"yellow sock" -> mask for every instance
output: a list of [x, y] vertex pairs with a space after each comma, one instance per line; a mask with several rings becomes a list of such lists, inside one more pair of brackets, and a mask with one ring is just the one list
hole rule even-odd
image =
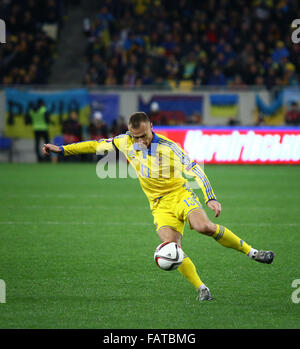
[[182, 263], [178, 268], [178, 270], [198, 291], [199, 286], [203, 284], [198, 274], [197, 273], [196, 268], [192, 261], [189, 257], [185, 256], [185, 257]]
[[240, 239], [240, 238], [227, 228], [217, 224], [216, 227], [217, 225], [216, 233], [213, 234], [213, 238], [224, 247], [232, 248], [236, 250], [240, 251], [246, 254], [246, 255], [250, 252], [251, 246], [249, 245], [244, 241]]

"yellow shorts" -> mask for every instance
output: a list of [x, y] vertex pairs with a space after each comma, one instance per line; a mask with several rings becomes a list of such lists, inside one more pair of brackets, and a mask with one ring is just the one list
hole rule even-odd
[[154, 222], [157, 231], [166, 226], [170, 227], [182, 234], [184, 230], [184, 225], [190, 212], [196, 209], [203, 208], [196, 194], [186, 184], [179, 189], [166, 195], [161, 198], [156, 200], [153, 207], [152, 212], [154, 218]]

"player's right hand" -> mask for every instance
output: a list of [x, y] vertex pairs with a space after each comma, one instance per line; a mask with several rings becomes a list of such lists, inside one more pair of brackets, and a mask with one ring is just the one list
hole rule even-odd
[[221, 211], [221, 204], [216, 200], [210, 200], [209, 202], [208, 200], [207, 206], [215, 212], [215, 217], [218, 217], [220, 215]]
[[43, 147], [43, 151], [44, 155], [50, 155], [50, 152], [59, 153], [63, 152], [62, 151], [60, 147], [52, 144], [44, 144]]

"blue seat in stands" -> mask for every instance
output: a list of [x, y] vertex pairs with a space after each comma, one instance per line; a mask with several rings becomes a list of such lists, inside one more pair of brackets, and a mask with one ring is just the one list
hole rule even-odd
[[0, 152], [7, 153], [8, 157], [8, 161], [11, 162], [12, 162], [13, 156], [13, 142], [11, 138], [3, 136], [0, 136]]
[[53, 142], [55, 145], [60, 146], [64, 144], [64, 137], [62, 136], [56, 136], [55, 138], [54, 136]]
[[0, 137], [0, 150], [10, 150], [12, 147], [12, 142], [11, 138], [5, 137]]

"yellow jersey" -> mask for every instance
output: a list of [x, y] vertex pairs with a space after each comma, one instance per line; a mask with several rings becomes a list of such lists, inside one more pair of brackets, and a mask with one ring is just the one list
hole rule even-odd
[[151, 145], [146, 149], [140, 148], [139, 144], [135, 142], [129, 131], [124, 134], [108, 139], [102, 139], [98, 141], [87, 141], [61, 146], [61, 149], [64, 156], [89, 153], [102, 154], [106, 151], [112, 151], [117, 149], [125, 155], [128, 161], [136, 171], [140, 184], [150, 203], [151, 210], [156, 200], [188, 184], [188, 180], [183, 175], [183, 173], [195, 179], [203, 193], [205, 203], [211, 200], [217, 200], [207, 177], [199, 165], [188, 156], [182, 148], [178, 146], [175, 142], [159, 134], [153, 133], [153, 139]]

